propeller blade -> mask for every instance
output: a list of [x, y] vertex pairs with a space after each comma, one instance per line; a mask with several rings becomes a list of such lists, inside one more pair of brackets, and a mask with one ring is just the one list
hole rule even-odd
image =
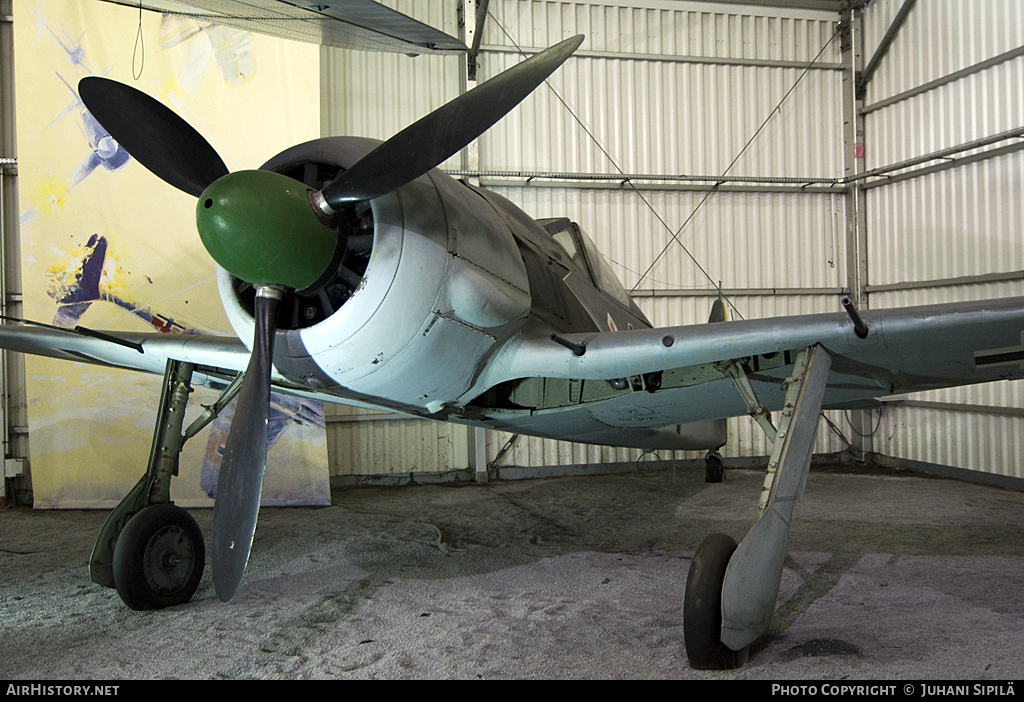
[[577, 49], [585, 38], [578, 34], [522, 62], [444, 105], [392, 137], [365, 156], [323, 189], [322, 196], [330, 208], [337, 211], [347, 202], [371, 199], [386, 194], [417, 178], [446, 160], [484, 132], [511, 110], [537, 87]]
[[94, 118], [129, 154], [154, 174], [169, 184], [196, 197], [200, 196], [205, 188], [220, 177], [228, 173], [228, 169], [210, 144], [184, 120], [158, 101], [131, 87], [112, 80], [98, 77], [85, 77], [79, 83], [79, 95]]
[[243, 576], [251, 547], [259, 509], [263, 478], [266, 464], [270, 386], [276, 320], [282, 292], [274, 287], [262, 286], [257, 288], [255, 303], [255, 332], [251, 356], [236, 402], [234, 414], [224, 450], [219, 475], [214, 509], [212, 562], [214, 583], [218, 599], [227, 602], [233, 597]]

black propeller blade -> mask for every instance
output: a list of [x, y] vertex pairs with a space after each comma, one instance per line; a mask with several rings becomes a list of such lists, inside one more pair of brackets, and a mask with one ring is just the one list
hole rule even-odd
[[226, 442], [220, 467], [214, 511], [212, 560], [214, 583], [218, 598], [226, 602], [232, 599], [242, 578], [250, 551], [258, 514], [267, 454], [268, 420], [272, 363], [277, 314], [282, 294], [281, 290], [271, 287], [258, 287], [255, 299], [255, 330], [251, 356], [236, 402], [234, 415]]
[[558, 44], [503, 72], [470, 91], [449, 102], [392, 137], [364, 157], [323, 189], [322, 194], [328, 206], [337, 212], [347, 202], [377, 198], [414, 180], [441, 163], [479, 136], [517, 105], [567, 59], [582, 43], [584, 35], [577, 35]]
[[228, 173], [228, 169], [210, 144], [184, 120], [158, 101], [131, 87], [115, 81], [98, 77], [85, 77], [79, 83], [79, 94], [89, 111], [105, 130], [133, 157], [149, 170], [169, 184], [197, 198], [209, 184]]

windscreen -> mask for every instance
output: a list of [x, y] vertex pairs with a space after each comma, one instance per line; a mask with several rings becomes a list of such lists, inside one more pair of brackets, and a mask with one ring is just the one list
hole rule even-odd
[[631, 307], [631, 302], [628, 294], [612, 270], [606, 259], [586, 233], [577, 224], [572, 225], [577, 231], [585, 251], [596, 286], [626, 307]]

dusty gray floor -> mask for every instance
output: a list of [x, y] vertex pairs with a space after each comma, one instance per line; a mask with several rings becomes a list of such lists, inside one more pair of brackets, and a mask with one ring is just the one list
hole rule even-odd
[[[721, 530], [740, 539], [751, 522], [762, 474], [735, 470], [722, 485], [705, 485], [702, 471], [652, 473], [443, 487], [371, 488], [335, 491], [331, 508], [263, 510], [247, 575], [233, 603], [216, 600], [208, 570], [193, 602], [166, 611], [139, 613], [124, 609], [115, 592], [89, 583], [86, 561], [105, 512], [0, 511], [0, 678], [536, 678], [975, 679], [1010, 680], [1021, 677], [1024, 626], [1024, 494], [952, 481], [897, 475], [812, 473], [804, 502], [799, 505], [772, 633], [757, 645], [746, 668], [725, 674], [691, 671], [683, 649], [681, 600], [692, 551], [707, 534]], [[196, 517], [208, 538], [213, 514], [197, 510]]]

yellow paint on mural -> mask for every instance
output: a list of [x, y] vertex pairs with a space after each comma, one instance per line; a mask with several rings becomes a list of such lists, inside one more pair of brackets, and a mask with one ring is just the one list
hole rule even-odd
[[[177, 112], [208, 140], [231, 169], [255, 168], [286, 147], [319, 136], [319, 51], [317, 46], [281, 40], [151, 12], [143, 12], [144, 68], [137, 81], [132, 75], [139, 11], [93, 0], [14, 0], [24, 314], [30, 320], [104, 330], [190, 332], [232, 335], [219, 301], [214, 266], [195, 232], [194, 198], [167, 185], [127, 155], [95, 123], [76, 95], [78, 80], [88, 75], [103, 75], [144, 91]], [[160, 377], [30, 356], [27, 361], [31, 466], [36, 507], [112, 507], [135, 484], [146, 468], [161, 385]], [[325, 430], [308, 419], [308, 408], [285, 405], [274, 412], [290, 422], [268, 455], [269, 500], [293, 504], [300, 488], [317, 504], [328, 500]], [[210, 427], [184, 446], [180, 476], [172, 482], [172, 499], [185, 506], [212, 504], [200, 474], [211, 467]], [[217, 397], [212, 391], [198, 389], [190, 403], [187, 422]]]
[[34, 207], [41, 212], [47, 211], [56, 216], [65, 206], [69, 190], [67, 182], [51, 175], [39, 180], [36, 186], [29, 194], [28, 200], [33, 203]]

